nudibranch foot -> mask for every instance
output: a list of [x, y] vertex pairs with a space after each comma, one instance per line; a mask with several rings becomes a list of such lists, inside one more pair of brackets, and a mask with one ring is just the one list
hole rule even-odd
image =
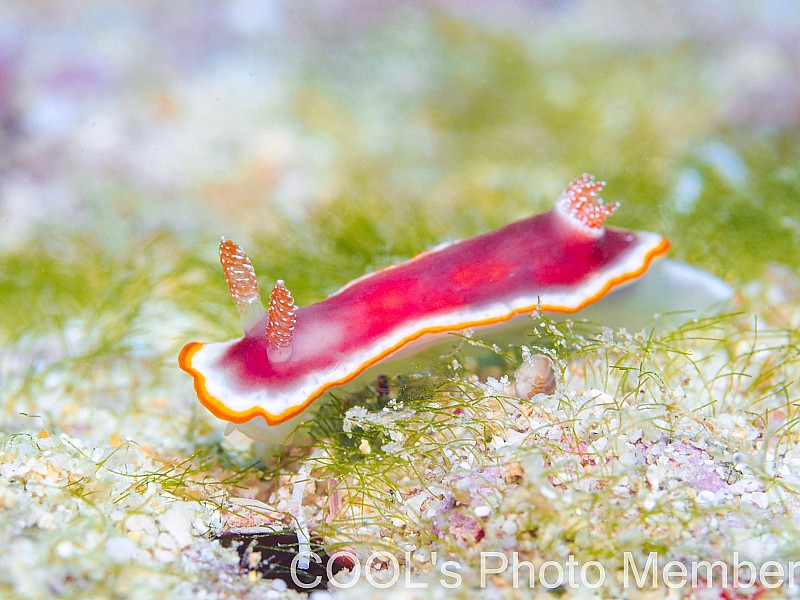
[[645, 276], [629, 285], [617, 290], [602, 300], [581, 311], [581, 316], [588, 320], [611, 328], [624, 327], [630, 331], [654, 328], [661, 332], [681, 325], [692, 319], [700, 319], [719, 314], [727, 309], [734, 294], [733, 289], [722, 280], [696, 267], [668, 259], [659, 261], [650, 268]]
[[[536, 311], [573, 313], [595, 303], [611, 292], [640, 278], [670, 247], [666, 239], [655, 233], [627, 231], [605, 227], [605, 221], [620, 205], [604, 203], [597, 195], [604, 184], [585, 174], [573, 181], [551, 210], [479, 236], [435, 248], [406, 261], [358, 278], [322, 301], [298, 308], [282, 281], [272, 291], [268, 311], [263, 310], [252, 266], [240, 247], [224, 240], [220, 248], [223, 271], [246, 330], [245, 337], [222, 343], [186, 345], [179, 358], [180, 367], [193, 377], [198, 398], [214, 415], [234, 423], [249, 436], [260, 437], [282, 423], [304, 418], [304, 411], [330, 388], [346, 383], [383, 360], [396, 357], [411, 348], [429, 345], [453, 332], [517, 322]], [[724, 287], [693, 277], [713, 297], [724, 295]], [[673, 276], [686, 277], [687, 273], [668, 269], [668, 286]]]

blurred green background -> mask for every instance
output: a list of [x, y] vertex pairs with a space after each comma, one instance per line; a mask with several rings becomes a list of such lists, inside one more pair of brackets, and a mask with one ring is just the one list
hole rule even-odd
[[217, 265], [216, 244], [221, 233], [244, 245], [263, 281], [285, 278], [300, 305], [318, 300], [359, 274], [404, 258], [437, 243], [476, 234], [548, 208], [572, 178], [586, 171], [608, 181], [604, 199], [623, 202], [611, 225], [660, 231], [672, 239], [672, 256], [703, 267], [735, 285], [758, 277], [769, 261], [797, 267], [800, 230], [800, 128], [800, 6], [792, 0], [761, 2], [517, 1], [314, 2], [266, 1], [167, 3], [152, 1], [135, 4], [69, 1], [56, 3], [4, 2], [0, 8], [0, 210], [0, 328], [6, 373], [37, 373], [65, 359], [90, 374], [106, 359], [169, 365], [181, 344], [189, 339], [222, 339], [239, 328]]
[[[320, 485], [308, 509], [339, 497], [357, 512], [360, 495], [379, 508], [375, 522], [406, 549], [411, 542], [459, 555], [477, 550], [476, 540], [438, 532], [427, 516], [418, 530], [393, 519], [418, 485], [443, 490], [439, 467], [465, 470], [441, 450], [457, 442], [480, 479], [495, 471], [495, 463], [529, 456], [521, 475], [491, 483], [508, 496], [515, 548], [601, 560], [625, 549], [658, 550], [681, 561], [747, 546], [764, 558], [796, 556], [796, 449], [800, 203], [800, 4], [795, 0], [574, 0], [334, 0], [48, 1], [4, 0], [0, 4], [0, 518], [0, 587], [8, 597], [157, 597], [168, 589], [173, 597], [261, 597], [269, 584], [251, 585], [205, 536], [236, 525], [237, 501], [253, 495], [271, 503], [272, 490], [287, 491], [296, 462], [267, 470], [243, 436], [222, 436], [223, 425], [197, 402], [190, 378], [177, 367], [177, 353], [186, 341], [220, 341], [242, 333], [218, 263], [217, 246], [221, 234], [238, 241], [250, 254], [265, 290], [282, 277], [301, 306], [322, 298], [353, 278], [440, 243], [480, 233], [550, 208], [570, 180], [587, 171], [608, 182], [603, 198], [623, 204], [609, 225], [661, 232], [672, 241], [671, 255], [725, 278], [739, 293], [741, 314], [697, 323], [659, 338], [624, 332], [585, 337], [565, 323], [535, 326], [517, 342], [551, 349], [573, 365], [575, 396], [558, 397], [524, 428], [488, 384], [473, 394], [464, 372], [500, 376], [520, 350], [460, 366], [447, 356], [395, 381], [401, 411], [352, 438], [343, 411], [361, 405], [382, 416], [372, 385], [328, 404], [309, 430], [333, 462], [312, 467]], [[309, 522], [327, 541], [362, 539], [365, 519], [321, 521], [323, 510]], [[643, 458], [623, 461], [644, 439], [660, 460], [655, 483]], [[724, 484], [735, 494], [702, 505], [694, 486]], [[597, 451], [621, 460], [595, 462], [585, 450], [603, 430], [611, 441]], [[565, 424], [563, 442], [542, 433], [549, 422]], [[670, 427], [681, 433], [667, 456], [661, 437]], [[501, 510], [484, 539], [495, 545]], [[467, 487], [446, 478], [460, 502]], [[370, 545], [390, 539], [365, 528]]]

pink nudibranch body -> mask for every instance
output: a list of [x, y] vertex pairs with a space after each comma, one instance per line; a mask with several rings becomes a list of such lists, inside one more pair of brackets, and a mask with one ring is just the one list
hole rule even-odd
[[[605, 204], [596, 196], [603, 184], [586, 174], [572, 183], [551, 211], [506, 226], [501, 229], [425, 252], [406, 262], [360, 277], [321, 302], [297, 308], [291, 303], [264, 311], [253, 275], [245, 254], [233, 243], [222, 240], [237, 267], [235, 274], [223, 256], [223, 266], [246, 329], [244, 338], [216, 344], [188, 343], [180, 353], [179, 366], [193, 377], [198, 398], [214, 415], [237, 424], [261, 417], [272, 427], [297, 415], [330, 388], [351, 380], [364, 370], [417, 340], [425, 341], [433, 335], [502, 323], [518, 315], [538, 310], [572, 313], [598, 300], [614, 288], [641, 276], [654, 259], [665, 254], [670, 244], [656, 233], [622, 231], [603, 227], [603, 222], [617, 207]], [[281, 281], [272, 294], [285, 299]], [[287, 351], [275, 353], [278, 341]], [[254, 313], [250, 303], [258, 301], [258, 310]], [[266, 335], [280, 329], [282, 337]]]

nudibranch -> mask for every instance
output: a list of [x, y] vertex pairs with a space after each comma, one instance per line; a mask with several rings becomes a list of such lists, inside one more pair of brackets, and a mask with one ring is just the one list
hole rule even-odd
[[329, 389], [349, 381], [370, 367], [412, 344], [423, 344], [442, 334], [504, 323], [517, 315], [530, 314], [537, 310], [572, 313], [592, 304], [614, 289], [640, 277], [655, 259], [667, 253], [669, 243], [656, 233], [626, 231], [604, 227], [604, 222], [619, 206], [605, 203], [597, 196], [605, 184], [585, 173], [570, 184], [551, 210], [476, 237], [436, 247], [405, 262], [359, 277], [319, 303], [297, 307], [283, 280], [276, 281], [265, 310], [253, 268], [242, 248], [223, 237], [219, 250], [225, 278], [244, 327], [244, 337], [223, 343], [188, 343], [179, 354], [180, 367], [192, 376], [199, 401], [215, 416], [239, 425], [250, 435], [260, 418], [271, 428], [298, 415]]

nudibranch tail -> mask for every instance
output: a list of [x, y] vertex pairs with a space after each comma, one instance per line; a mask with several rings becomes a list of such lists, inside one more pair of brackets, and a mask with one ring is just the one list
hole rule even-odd
[[268, 315], [268, 322], [266, 327], [267, 345], [267, 354], [271, 363], [279, 363], [284, 362], [290, 358], [292, 351], [291, 341], [296, 322], [297, 310], [292, 295], [286, 287], [283, 280], [278, 280], [275, 285], [270, 295]]
[[220, 261], [230, 293], [239, 314], [245, 334], [259, 321], [267, 314], [262, 303], [254, 269], [247, 255], [239, 245], [232, 241], [222, 237], [219, 247]]
[[606, 181], [596, 181], [593, 175], [585, 173], [571, 182], [567, 189], [562, 195], [559, 201], [566, 213], [586, 227], [595, 230], [601, 230], [606, 219], [614, 213], [620, 206], [619, 202], [606, 204], [599, 197], [599, 193], [606, 184]]

